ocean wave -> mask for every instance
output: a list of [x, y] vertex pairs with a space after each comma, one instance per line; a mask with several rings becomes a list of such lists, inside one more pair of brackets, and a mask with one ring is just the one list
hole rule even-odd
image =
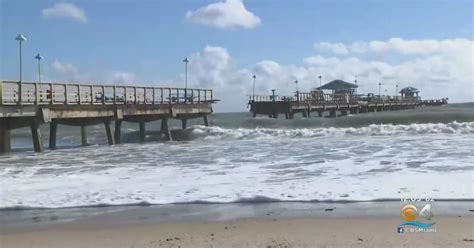
[[392, 136], [397, 135], [444, 134], [470, 134], [474, 133], [474, 122], [463, 122], [459, 123], [455, 121], [448, 123], [416, 123], [405, 125], [381, 124], [374, 124], [363, 127], [347, 127], [343, 128], [339, 127], [300, 128], [295, 129], [275, 128], [262, 128], [258, 127], [253, 129], [243, 128], [230, 129], [216, 126], [214, 127], [208, 127], [197, 125], [189, 129], [187, 133], [193, 139], [199, 138], [208, 139], [239, 139], [269, 137], [309, 137], [340, 136], [349, 135], [362, 136], [366, 135], [373, 136]]

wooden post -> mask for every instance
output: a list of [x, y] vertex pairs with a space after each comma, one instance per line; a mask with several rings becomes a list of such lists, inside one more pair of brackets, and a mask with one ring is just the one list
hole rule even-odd
[[211, 126], [210, 125], [210, 123], [207, 115], [204, 115], [203, 117], [204, 125], [207, 127]]
[[86, 146], [88, 145], [87, 140], [86, 126], [82, 125], [81, 128], [81, 142], [82, 146]]
[[111, 129], [110, 124], [111, 121], [109, 120], [105, 120], [107, 121], [104, 121], [108, 143], [110, 145], [114, 145], [115, 143], [114, 136]]
[[323, 117], [323, 111], [318, 111], [318, 117]]
[[52, 120], [50, 123], [49, 143], [49, 149], [53, 149], [52, 150], [56, 149], [57, 130], [57, 127], [58, 125], [56, 120]]
[[0, 120], [0, 153], [6, 153], [11, 151], [11, 135], [10, 130], [6, 121], [2, 122]]
[[341, 109], [341, 116], [347, 116], [348, 112], [347, 114], [347, 109]]
[[183, 119], [185, 118], [181, 119], [182, 124], [182, 128], [183, 130], [187, 128], [187, 119]]
[[143, 142], [145, 141], [145, 122], [141, 121], [140, 123], [139, 121], [139, 131], [140, 141]]
[[161, 126], [161, 130], [162, 134], [165, 134], [167, 140], [171, 141], [172, 139], [172, 138], [168, 125], [168, 120], [166, 117], [162, 119]]
[[336, 110], [337, 109], [331, 109], [330, 112], [330, 117], [337, 117]]
[[34, 150], [36, 152], [42, 152], [44, 151], [41, 134], [40, 127], [39, 123], [35, 120], [30, 123], [30, 126], [32, 135]]
[[121, 142], [121, 128], [122, 120], [118, 119], [116, 119], [115, 122], [114, 136], [115, 142], [116, 144], [120, 144]]

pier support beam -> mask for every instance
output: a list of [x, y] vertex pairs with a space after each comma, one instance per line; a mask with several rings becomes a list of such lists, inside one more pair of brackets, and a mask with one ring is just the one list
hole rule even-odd
[[204, 125], [207, 127], [211, 126], [210, 125], [210, 123], [207, 115], [204, 115], [203, 117]]
[[318, 117], [323, 117], [323, 111], [318, 111], [317, 114], [318, 112]]
[[183, 130], [187, 128], [187, 119], [183, 119], [185, 118], [181, 119], [182, 127]]
[[34, 150], [36, 152], [43, 152], [44, 150], [41, 134], [40, 127], [39, 123], [36, 121], [32, 121], [30, 125], [30, 127], [32, 135]]
[[82, 125], [81, 128], [81, 142], [82, 146], [86, 146], [88, 145], [87, 141], [87, 137], [86, 126]]
[[11, 132], [9, 128], [8, 127], [6, 122], [0, 122], [0, 153], [4, 153], [12, 151], [11, 150]]
[[145, 122], [141, 121], [140, 123], [139, 121], [139, 138], [141, 142], [144, 142], [145, 140]]
[[49, 143], [49, 149], [53, 150], [56, 149], [57, 130], [58, 124], [56, 120], [52, 120], [50, 123]]
[[307, 118], [310, 118], [311, 112], [309, 109], [305, 112], [307, 112], [307, 116], [306, 114]]
[[112, 130], [110, 126], [111, 121], [109, 120], [105, 121], [104, 122], [105, 127], [108, 143], [109, 145], [113, 145], [115, 144], [114, 135], [112, 132]]
[[302, 112], [302, 117], [305, 118], [307, 118], [307, 112], [305, 111]]
[[331, 112], [330, 113], [329, 117], [333, 117], [333, 118], [337, 117], [336, 111], [337, 110], [333, 109], [329, 111]]
[[171, 133], [168, 126], [168, 120], [166, 117], [162, 119], [161, 124], [161, 133], [165, 135], [167, 140], [171, 141], [172, 139]]
[[358, 114], [359, 112], [359, 108], [351, 108], [349, 112], [351, 113], [349, 114]]
[[342, 109], [340, 110], [341, 114], [339, 115], [343, 116], [347, 116], [348, 112], [347, 113], [347, 109]]
[[115, 121], [114, 137], [115, 141], [116, 144], [120, 144], [121, 142], [121, 130], [122, 120], [118, 119], [116, 120]]

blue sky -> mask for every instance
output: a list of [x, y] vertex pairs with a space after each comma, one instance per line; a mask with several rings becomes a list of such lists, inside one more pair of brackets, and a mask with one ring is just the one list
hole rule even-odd
[[[44, 57], [44, 79], [49, 80], [80, 81], [105, 81], [112, 83], [137, 81], [143, 85], [182, 85], [183, 57], [190, 57], [190, 75], [190, 85], [214, 87], [223, 99], [230, 97], [232, 102], [245, 102], [251, 75], [260, 73], [258, 90], [266, 93], [271, 86], [286, 94], [294, 78], [302, 82], [300, 87], [314, 87], [313, 74], [323, 74], [327, 80], [341, 77], [346, 80], [357, 77], [368, 93], [379, 80], [408, 81], [423, 80], [429, 97], [441, 97], [427, 80], [437, 81], [443, 76], [443, 85], [467, 76], [468, 80], [458, 86], [468, 91], [457, 101], [472, 101], [472, 59], [465, 64], [466, 71], [457, 72], [458, 63], [466, 63], [466, 59], [458, 56], [463, 53], [472, 54], [473, 26], [473, 5], [471, 1], [265, 1], [250, 0], [241, 2], [244, 10], [238, 8], [238, 4], [212, 12], [204, 9], [210, 5], [225, 1], [120, 0], [78, 1], [62, 1], [2, 0], [0, 5], [1, 19], [1, 63], [0, 79], [18, 79], [18, 45], [14, 38], [20, 32], [29, 39], [24, 43], [24, 79], [36, 80], [36, 62], [33, 58], [39, 51]], [[384, 51], [343, 52], [332, 49], [336, 43], [348, 48], [356, 42], [370, 43], [374, 41], [380, 41], [390, 45]], [[420, 66], [412, 65], [421, 60], [432, 65], [426, 72], [440, 73], [439, 78], [404, 76], [402, 72], [420, 73]], [[244, 104], [222, 103], [222, 110], [228, 109], [232, 111], [245, 110]], [[434, 41], [438, 50], [422, 51], [425, 45], [417, 46], [422, 41]], [[54, 5], [64, 3], [78, 8], [68, 12]], [[450, 55], [443, 51], [453, 46], [457, 48]], [[455, 100], [459, 92], [453, 91], [449, 97]], [[449, 59], [453, 62], [444, 66], [438, 64]], [[449, 67], [453, 70], [438, 71], [441, 67]], [[390, 39], [402, 39], [401, 43], [391, 42]], [[308, 62], [310, 57], [318, 57], [316, 61]], [[348, 65], [350, 70], [345, 75], [344, 70]], [[339, 73], [330, 70], [338, 67]], [[83, 15], [75, 15], [77, 9]], [[359, 71], [352, 71], [353, 67], [358, 67]], [[229, 0], [235, 3], [241, 0]], [[370, 73], [374, 70], [383, 72]]]

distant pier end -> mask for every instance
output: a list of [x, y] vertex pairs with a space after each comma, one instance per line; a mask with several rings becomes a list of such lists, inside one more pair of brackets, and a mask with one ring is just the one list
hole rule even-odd
[[[302, 92], [296, 91], [294, 96], [281, 96], [275, 95], [274, 90], [272, 95], [250, 95], [248, 105], [253, 116], [264, 115], [273, 118], [277, 118], [281, 114], [285, 115], [285, 119], [293, 119], [295, 114], [301, 113], [303, 117], [309, 118], [313, 112], [316, 112], [318, 117], [335, 117], [361, 113], [402, 110], [425, 106], [439, 106], [447, 104], [447, 98], [432, 100], [422, 100], [418, 95], [419, 91], [415, 88], [409, 87], [402, 89], [399, 96], [394, 96], [380, 95], [368, 94], [364, 95], [356, 93], [357, 85], [339, 80], [334, 80], [309, 92]], [[324, 90], [329, 90], [333, 92], [325, 93]]]
[[[169, 119], [181, 119], [183, 129], [187, 127], [187, 119], [203, 118], [204, 125], [209, 126], [208, 115], [212, 113], [212, 104], [216, 102], [211, 89], [173, 88], [165, 87], [149, 87], [83, 84], [47, 83], [9, 81], [1, 80], [0, 85], [0, 153], [9, 152], [11, 148], [11, 130], [23, 127], [31, 127], [34, 150], [39, 153], [44, 150], [40, 127], [43, 123], [49, 123], [50, 127], [49, 148], [55, 150], [58, 125], [72, 125], [81, 127], [81, 138], [83, 146], [87, 144], [87, 137], [85, 126], [103, 123], [109, 145], [121, 143], [121, 125], [123, 121], [139, 123], [139, 130], [140, 140], [145, 141], [145, 122], [161, 120], [161, 134], [168, 140], [172, 139], [168, 123]], [[114, 128], [110, 127], [113, 121]]]

